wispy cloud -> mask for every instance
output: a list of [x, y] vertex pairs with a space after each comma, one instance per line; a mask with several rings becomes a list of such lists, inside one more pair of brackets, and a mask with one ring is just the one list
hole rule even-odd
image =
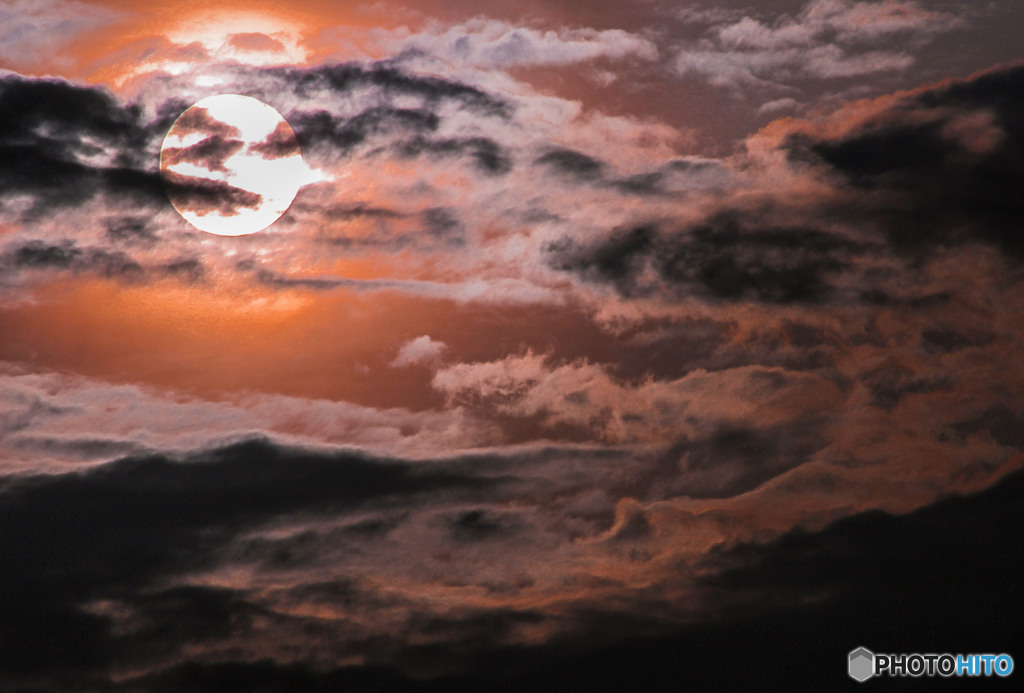
[[[715, 85], [736, 88], [786, 85], [798, 80], [845, 78], [906, 69], [915, 61], [914, 50], [938, 35], [955, 29], [961, 21], [949, 13], [927, 10], [914, 1], [891, 0], [872, 2], [852, 0], [812, 0], [794, 17], [782, 16], [769, 23], [754, 16], [734, 17], [703, 14], [684, 14], [684, 19], [699, 19], [712, 24], [704, 38], [681, 47], [674, 59], [674, 67], [681, 74], [698, 74]], [[897, 38], [902, 43], [901, 49], [895, 50], [890, 47]]]
[[371, 51], [385, 51], [389, 53], [417, 52], [466, 67], [505, 70], [519, 66], [555, 66], [587, 62], [599, 59], [652, 61], [658, 57], [658, 49], [654, 43], [644, 37], [618, 29], [600, 30], [589, 28], [536, 29], [494, 19], [479, 17], [457, 25], [431, 24], [420, 30], [399, 29], [361, 32], [356, 36], [349, 31], [335, 30], [339, 39], [358, 40], [358, 44], [372, 47]]
[[5, 68], [10, 67], [16, 68], [37, 61], [39, 55], [46, 55], [58, 61], [70, 42], [83, 35], [96, 30], [119, 19], [119, 13], [90, 4], [68, 0], [9, 0], [0, 9], [0, 56]]
[[447, 345], [442, 342], [431, 339], [428, 335], [423, 335], [403, 344], [391, 366], [400, 367], [436, 360], [446, 349]]

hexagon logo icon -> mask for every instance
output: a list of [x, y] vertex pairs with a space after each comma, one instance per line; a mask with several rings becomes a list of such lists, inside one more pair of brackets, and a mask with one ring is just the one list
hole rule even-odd
[[863, 647], [859, 647], [850, 652], [848, 656], [848, 673], [850, 677], [859, 682], [863, 682], [874, 676], [874, 654], [870, 651]]

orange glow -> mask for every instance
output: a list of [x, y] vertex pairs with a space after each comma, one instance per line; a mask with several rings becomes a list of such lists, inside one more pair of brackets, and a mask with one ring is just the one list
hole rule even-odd
[[[159, 65], [164, 68], [183, 57], [174, 55], [175, 51], [195, 43], [208, 49], [225, 44], [230, 35], [257, 33], [272, 35], [282, 33], [295, 40], [295, 44], [279, 56], [268, 55], [269, 64], [307, 64], [322, 60], [337, 49], [319, 39], [322, 29], [337, 26], [353, 28], [386, 27], [403, 23], [402, 17], [372, 8], [368, 9], [356, 2], [338, 2], [314, 0], [284, 4], [269, 0], [229, 0], [213, 5], [182, 0], [146, 5], [143, 10], [135, 0], [101, 0], [95, 4], [121, 15], [100, 30], [80, 37], [69, 47], [68, 53], [75, 58], [76, 65], [60, 65], [63, 74], [114, 87], [125, 84], [135, 75]], [[41, 56], [38, 70], [40, 74], [54, 70], [53, 61]], [[235, 56], [250, 64], [259, 57], [256, 52], [242, 52]], [[120, 47], [112, 52], [111, 45]]]
[[449, 345], [448, 357], [458, 361], [489, 360], [528, 348], [570, 359], [585, 357], [600, 360], [614, 357], [618, 344], [577, 311], [541, 306], [502, 308], [460, 305], [446, 299], [419, 297], [402, 292], [384, 291], [361, 293], [345, 289], [317, 292], [302, 290], [265, 290], [235, 286], [185, 286], [171, 279], [146, 286], [123, 286], [107, 280], [73, 279], [38, 288], [30, 301], [0, 308], [0, 358], [45, 370], [67, 371], [120, 383], [140, 383], [214, 399], [241, 392], [257, 392], [346, 401], [369, 406], [423, 409], [443, 405], [443, 396], [430, 387], [430, 369], [390, 367], [401, 345], [423, 334]]

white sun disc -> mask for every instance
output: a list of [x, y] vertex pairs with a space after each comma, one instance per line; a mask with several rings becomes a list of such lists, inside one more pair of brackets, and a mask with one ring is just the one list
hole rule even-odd
[[204, 98], [182, 113], [169, 130], [161, 146], [160, 169], [172, 204], [182, 217], [202, 231], [224, 236], [239, 236], [261, 231], [277, 221], [290, 207], [299, 189], [308, 179], [309, 170], [304, 164], [295, 134], [282, 116], [272, 107], [255, 98], [233, 94], [224, 94]]

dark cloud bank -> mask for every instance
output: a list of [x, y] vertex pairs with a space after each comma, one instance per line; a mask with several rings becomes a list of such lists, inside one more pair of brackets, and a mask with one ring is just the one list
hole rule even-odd
[[119, 660], [118, 649], [131, 646], [112, 635], [109, 620], [80, 609], [91, 600], [116, 597], [139, 603], [145, 612], [164, 622], [148, 633], [162, 648], [177, 648], [189, 639], [213, 635], [247, 605], [229, 591], [183, 588], [154, 593], [141, 589], [167, 576], [208, 565], [212, 551], [242, 531], [283, 515], [344, 513], [371, 504], [409, 502], [419, 494], [443, 492], [456, 495], [494, 483], [453, 469], [416, 467], [396, 461], [376, 460], [350, 454], [325, 454], [284, 448], [257, 440], [177, 460], [159, 455], [129, 458], [80, 474], [3, 479], [0, 485], [0, 549], [5, 557], [0, 572], [0, 611], [3, 615], [4, 648], [0, 648], [0, 681], [44, 677], [47, 689], [57, 681], [77, 682], [82, 674]]
[[[1024, 603], [1019, 587], [1024, 551], [1008, 530], [1024, 521], [1024, 474], [1017, 472], [973, 496], [952, 497], [902, 517], [873, 511], [842, 519], [818, 532], [794, 531], [766, 544], [747, 544], [712, 551], [705, 559], [695, 598], [714, 606], [713, 616], [673, 628], [596, 604], [575, 614], [581, 629], [541, 646], [500, 647], [501, 632], [516, 620], [545, 618], [528, 612], [483, 613], [469, 619], [425, 621], [422, 628], [450, 630], [448, 644], [417, 645], [403, 641], [338, 643], [338, 647], [378, 653], [377, 664], [326, 670], [297, 661], [212, 659], [175, 664], [175, 651], [228, 638], [268, 615], [242, 592], [220, 587], [166, 586], [167, 577], [210, 566], [219, 548], [244, 532], [281, 516], [338, 516], [360, 510], [414, 505], [436, 499], [486, 499], [514, 481], [485, 459], [413, 464], [346, 453], [315, 452], [253, 440], [180, 458], [156, 455], [130, 457], [75, 474], [5, 478], [0, 485], [0, 612], [3, 616], [0, 680], [6, 690], [219, 691], [651, 690], [666, 691], [692, 687], [743, 689], [767, 685], [796, 690], [831, 690], [846, 684], [844, 653], [862, 643], [878, 651], [1013, 652], [1020, 640]], [[449, 516], [449, 529], [459, 541], [472, 542], [504, 530], [502, 517], [482, 508]], [[105, 598], [131, 606], [137, 620], [132, 634], [119, 633], [109, 617], [83, 608]], [[376, 598], [341, 582], [306, 586], [332, 601]], [[133, 657], [156, 668], [156, 672], [118, 683], [107, 679], [108, 668], [130, 664]], [[352, 529], [372, 535], [388, 528], [364, 523]], [[652, 631], [660, 634], [622, 639], [623, 634]], [[428, 662], [434, 675], [421, 675]]]

